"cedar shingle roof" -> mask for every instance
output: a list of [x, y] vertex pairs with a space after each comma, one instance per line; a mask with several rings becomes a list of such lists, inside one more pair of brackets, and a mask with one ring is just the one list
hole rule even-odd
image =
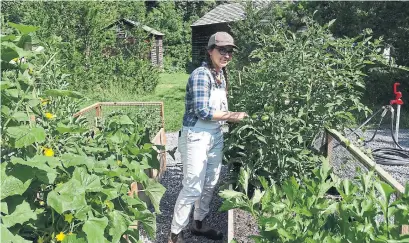
[[219, 23], [231, 22], [245, 19], [245, 10], [244, 6], [238, 3], [233, 3], [229, 4], [225, 4], [219, 5], [215, 8], [209, 12], [207, 13], [201, 18], [195, 22], [190, 26], [196, 26], [207, 25]]
[[122, 19], [123, 21], [128, 23], [134, 26], [140, 26], [140, 24], [142, 28], [146, 31], [154, 35], [158, 36], [162, 36], [166, 35], [150, 27], [145, 25], [141, 25], [141, 23], [137, 22], [127, 19], [123, 18], [125, 19]]

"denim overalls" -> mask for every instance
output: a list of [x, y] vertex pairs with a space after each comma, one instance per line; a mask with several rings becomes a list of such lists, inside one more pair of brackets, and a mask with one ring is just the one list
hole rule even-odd
[[[194, 220], [202, 221], [209, 212], [209, 205], [211, 201], [214, 189], [219, 177], [220, 173], [223, 155], [223, 138], [222, 125], [226, 122], [222, 121], [207, 121], [199, 119], [193, 127], [183, 127], [178, 142], [178, 148], [181, 154], [184, 178], [182, 183], [183, 187], [179, 195], [175, 205], [173, 219], [171, 227], [171, 232], [177, 234], [189, 223], [189, 215], [193, 205], [195, 203]], [[226, 88], [217, 86], [214, 78], [209, 69], [209, 75], [211, 78], [211, 89], [209, 105], [213, 111], [228, 111]]]

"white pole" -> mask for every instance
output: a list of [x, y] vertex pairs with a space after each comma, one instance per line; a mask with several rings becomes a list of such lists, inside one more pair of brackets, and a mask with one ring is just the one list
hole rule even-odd
[[[400, 111], [401, 105], [397, 105], [397, 112], [396, 121], [395, 134], [396, 142], [398, 143], [399, 128], [400, 116]], [[395, 146], [396, 147], [397, 147], [396, 143]]]

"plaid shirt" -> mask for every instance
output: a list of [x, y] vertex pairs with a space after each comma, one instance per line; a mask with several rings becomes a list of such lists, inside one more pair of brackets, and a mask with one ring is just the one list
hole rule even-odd
[[[183, 126], [193, 127], [196, 123], [199, 118], [205, 120], [212, 120], [213, 114], [215, 109], [209, 106], [209, 101], [212, 88], [212, 84], [217, 88], [225, 88], [226, 86], [225, 77], [224, 79], [223, 71], [221, 71], [221, 84], [218, 84], [213, 81], [216, 80], [216, 72], [213, 70], [209, 71], [206, 64], [203, 64], [202, 66], [196, 69], [192, 72], [190, 76], [186, 87], [185, 108], [185, 113], [183, 119]], [[213, 79], [209, 76], [212, 75]]]

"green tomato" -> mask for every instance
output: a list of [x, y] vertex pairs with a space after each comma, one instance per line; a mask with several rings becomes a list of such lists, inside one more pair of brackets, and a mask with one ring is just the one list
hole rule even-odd
[[269, 116], [267, 115], [263, 115], [261, 118], [262, 121], [268, 121], [269, 120]]
[[254, 114], [250, 117], [253, 119], [257, 119], [258, 117], [258, 115], [256, 114]]

